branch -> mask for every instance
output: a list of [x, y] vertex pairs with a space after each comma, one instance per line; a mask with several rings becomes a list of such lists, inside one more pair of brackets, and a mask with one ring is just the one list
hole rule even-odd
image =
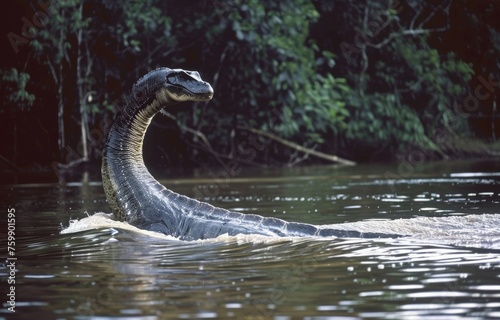
[[81, 158], [74, 160], [66, 164], [59, 163], [57, 164], [59, 169], [61, 169], [64, 171], [65, 171], [81, 163], [89, 162], [87, 161], [89, 160], [84, 158]]
[[[417, 20], [421, 14], [423, 10], [423, 7], [422, 4], [418, 10], [414, 10], [415, 13], [410, 23], [410, 29], [414, 29], [415, 25], [415, 24]], [[422, 25], [423, 24], [419, 25], [422, 26]]]
[[53, 65], [48, 57], [45, 59], [47, 59], [47, 63], [52, 74], [54, 81], [57, 87], [59, 84], [59, 80], [57, 76], [54, 68]]
[[266, 137], [271, 139], [297, 151], [301, 152], [326, 160], [333, 162], [340, 163], [347, 165], [355, 165], [356, 163], [352, 161], [333, 155], [327, 154], [314, 150], [307, 148], [290, 141], [286, 140], [275, 135], [271, 133], [262, 131], [257, 129], [239, 126], [238, 125], [237, 129], [248, 131], [258, 135]]
[[407, 30], [403, 27], [398, 20], [396, 22], [400, 29], [400, 31], [396, 32], [392, 32], [386, 39], [378, 43], [373, 43], [367, 42], [366, 45], [373, 48], [379, 49], [383, 47], [397, 37], [408, 35], [413, 36], [427, 33], [438, 32], [442, 32], [447, 30], [450, 28], [449, 21], [449, 14], [446, 14], [448, 20], [444, 26], [436, 28], [428, 29], [423, 28], [436, 14], [440, 10], [446, 13], [449, 13], [450, 6], [451, 4], [451, 0], [445, 0], [442, 4], [437, 6], [428, 14], [426, 18], [419, 23], [417, 23], [418, 18], [421, 16], [425, 8], [421, 5], [419, 9], [414, 9], [415, 14], [410, 23]]
[[192, 134], [198, 137], [202, 140], [205, 145], [207, 149], [216, 159], [221, 165], [224, 165], [220, 158], [220, 154], [213, 150], [213, 149], [208, 139], [205, 135], [205, 134], [198, 130], [195, 130], [184, 125], [179, 123], [179, 121], [177, 121], [176, 117], [163, 109], [159, 112], [164, 115], [171, 119], [183, 130]]
[[[355, 165], [355, 162], [333, 155], [326, 154], [315, 150], [304, 147], [290, 141], [281, 138], [271, 133], [265, 132], [257, 129], [240, 126], [237, 126], [237, 129], [248, 131], [261, 136], [269, 138], [297, 151], [329, 161], [346, 165]], [[181, 129], [194, 135], [199, 137], [203, 142], [208, 150], [217, 160], [222, 165], [224, 165], [221, 158], [238, 161], [239, 162], [252, 165], [256, 165], [256, 163], [246, 161], [221, 154], [215, 151], [212, 147], [206, 136], [201, 132], [178, 123], [177, 119], [171, 114], [161, 109], [161, 113], [173, 120], [178, 124]]]
[[226, 45], [226, 46], [223, 51], [219, 60], [218, 66], [219, 64], [219, 66], [213, 77], [213, 80], [212, 85], [214, 89], [216, 89], [220, 73], [224, 61], [228, 50], [229, 49], [229, 45]]
[[365, 44], [373, 48], [379, 49], [386, 45], [395, 38], [398, 37], [406, 35], [417, 35], [426, 33], [437, 32], [441, 32], [445, 31], [449, 29], [449, 26], [444, 27], [431, 29], [418, 29], [416, 30], [412, 29], [404, 30], [401, 32], [396, 32], [392, 33], [383, 41], [376, 44], [373, 44], [369, 42]]
[[213, 150], [207, 150], [206, 148], [202, 148], [198, 145], [192, 144], [187, 141], [186, 141], [189, 145], [200, 150], [204, 151], [208, 151], [215, 157], [216, 157], [220, 164], [225, 167], [225, 165], [219, 158], [233, 161], [250, 166], [264, 168], [270, 167], [267, 165], [263, 164], [253, 161], [251, 161], [239, 158], [235, 158], [235, 157], [219, 153]]
[[18, 167], [12, 162], [6, 158], [1, 155], [0, 156], [0, 161], [4, 162], [6, 165], [10, 167], [13, 171], [18, 172], [20, 171]]
[[447, 28], [449, 28], [449, 11], [451, 4], [451, 0], [446, 0], [442, 3], [448, 2], [447, 5], [443, 5], [443, 6], [438, 5], [427, 17], [427, 18], [422, 21], [419, 25], [420, 29], [421, 28], [429, 21], [433, 18], [438, 11], [438, 10], [442, 10], [446, 15], [447, 19]]

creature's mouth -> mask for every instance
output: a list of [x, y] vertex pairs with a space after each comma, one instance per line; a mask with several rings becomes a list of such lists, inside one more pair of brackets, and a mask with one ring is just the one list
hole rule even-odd
[[197, 94], [198, 98], [199, 96], [200, 101], [208, 101], [212, 99], [213, 95], [213, 90], [212, 92], [208, 92], [201, 94]]
[[[183, 87], [182, 90], [186, 92], [191, 98], [195, 98], [200, 101], [207, 101], [212, 99], [214, 93], [212, 88], [209, 84], [205, 82], [205, 90], [200, 90], [194, 91], [187, 87]], [[201, 88], [196, 88], [199, 89], [203, 89]]]
[[174, 89], [173, 91], [172, 86], [169, 91], [172, 98], [177, 101], [179, 102], [188, 101], [207, 101], [211, 100], [213, 96], [213, 92], [212, 92], [208, 90], [204, 91], [194, 91], [187, 89], [189, 88], [179, 86], [175, 86], [175, 91]]

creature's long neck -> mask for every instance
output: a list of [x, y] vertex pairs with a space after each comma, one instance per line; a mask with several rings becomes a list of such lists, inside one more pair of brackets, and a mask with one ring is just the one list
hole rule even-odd
[[154, 97], [143, 106], [136, 106], [133, 101], [129, 102], [117, 116], [109, 133], [107, 144], [103, 153], [102, 173], [104, 189], [106, 193], [109, 204], [117, 218], [131, 222], [140, 223], [135, 220], [139, 217], [138, 213], [145, 209], [141, 200], [150, 198], [152, 193], [151, 188], [159, 189], [163, 188], [152, 176], [145, 166], [142, 154], [142, 149], [145, 133], [154, 115], [167, 105], [173, 103], [164, 95]]
[[142, 155], [142, 147], [146, 130], [155, 114], [159, 112], [164, 107], [173, 103], [162, 96], [157, 96], [144, 106], [133, 106], [134, 102], [130, 101], [117, 116], [110, 131], [107, 146], [109, 151], [119, 155], [126, 161], [131, 161], [137, 164], [144, 165]]
[[[173, 103], [167, 91], [160, 88], [158, 84], [166, 71], [161, 69], [138, 81], [134, 93], [146, 95], [130, 99], [113, 123], [103, 155], [102, 171], [103, 183], [108, 202], [116, 217], [140, 228], [160, 232], [187, 240], [213, 238], [226, 233], [230, 235], [242, 234], [256, 234], [280, 236], [330, 236], [353, 237], [378, 237], [382, 234], [322, 228], [312, 225], [285, 221], [280, 219], [230, 211], [180, 195], [167, 189], [154, 179], [146, 168], [142, 155], [142, 145], [147, 128], [155, 114], [163, 108]], [[212, 94], [209, 85], [200, 99], [210, 99]], [[155, 96], [147, 97], [153, 91]], [[169, 88], [175, 92], [176, 87]], [[192, 79], [198, 80], [199, 76]]]

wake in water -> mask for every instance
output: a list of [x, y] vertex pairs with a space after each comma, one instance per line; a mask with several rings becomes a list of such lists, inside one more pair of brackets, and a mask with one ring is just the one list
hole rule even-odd
[[[500, 249], [500, 233], [498, 229], [500, 222], [500, 214], [481, 214], [475, 215], [440, 217], [419, 217], [407, 219], [387, 220], [372, 220], [339, 224], [325, 225], [324, 227], [365, 232], [377, 232], [391, 234], [402, 234], [407, 236], [403, 239], [414, 239], [421, 243], [435, 243], [469, 247], [496, 249]], [[174, 240], [177, 238], [156, 232], [140, 229], [125, 222], [113, 220], [112, 214], [97, 213], [80, 220], [71, 220], [69, 226], [61, 231], [62, 234], [67, 234], [94, 229], [111, 228], [128, 230], [155, 238]], [[269, 237], [258, 235], [239, 235], [232, 237], [223, 234], [214, 241], [226, 241], [231, 239], [248, 242], [255, 241], [269, 241], [283, 239], [282, 237]]]
[[500, 214], [473, 214], [475, 215], [439, 217], [419, 217], [407, 219], [387, 220], [378, 220], [336, 224], [335, 228], [342, 228], [351, 229], [363, 232], [370, 230], [377, 230], [377, 232], [403, 234], [407, 235], [412, 239], [423, 240], [420, 242], [427, 242], [481, 248], [491, 248], [500, 249], [500, 234], [499, 230], [500, 220]]

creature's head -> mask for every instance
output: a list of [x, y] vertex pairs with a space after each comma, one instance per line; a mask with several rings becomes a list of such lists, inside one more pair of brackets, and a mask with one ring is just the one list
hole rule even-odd
[[210, 84], [202, 80], [198, 72], [179, 69], [160, 68], [150, 72], [137, 81], [134, 85], [131, 93], [131, 97], [137, 105], [142, 105], [146, 102], [151, 99], [159, 98], [168, 102], [199, 101], [207, 101], [212, 98], [214, 92]]
[[214, 93], [210, 84], [202, 80], [198, 72], [194, 71], [187, 71], [180, 69], [173, 69], [166, 77], [166, 82], [164, 86], [168, 95], [172, 100], [181, 102], [184, 101], [207, 101], [211, 99]]

